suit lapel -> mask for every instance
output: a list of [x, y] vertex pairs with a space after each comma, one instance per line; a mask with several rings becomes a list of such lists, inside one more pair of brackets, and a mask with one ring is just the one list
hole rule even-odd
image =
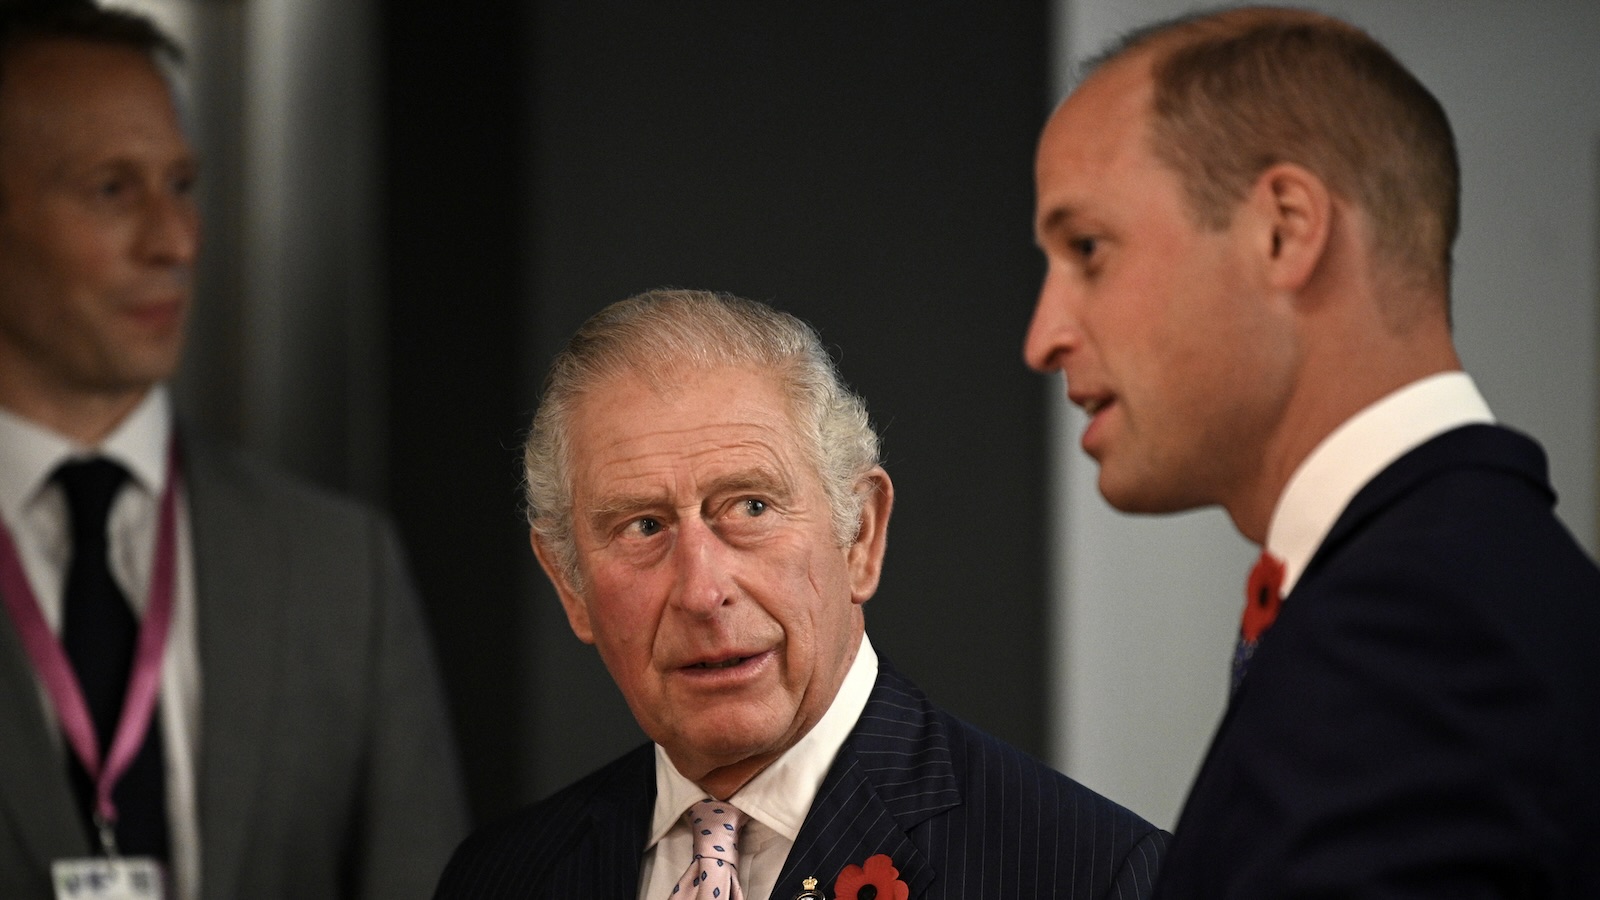
[[[1529, 481], [1555, 501], [1549, 484], [1545, 456], [1536, 443], [1509, 429], [1492, 425], [1472, 424], [1449, 430], [1409, 451], [1380, 472], [1351, 499], [1317, 549], [1280, 615], [1278, 627], [1302, 610], [1308, 587], [1347, 543], [1362, 533], [1369, 523], [1427, 479], [1452, 468], [1475, 466], [1503, 469]], [[1186, 824], [1184, 818], [1197, 789], [1211, 772], [1218, 749], [1232, 725], [1239, 700], [1251, 689], [1248, 678], [1231, 700], [1217, 728], [1186, 799], [1175, 832], [1182, 833]], [[1292, 601], [1298, 596], [1301, 607]]]
[[[639, 892], [643, 848], [655, 799], [654, 745], [646, 744], [621, 761], [614, 777], [594, 795], [574, 801], [583, 813], [572, 825], [570, 839], [551, 851], [560, 858], [548, 876], [549, 885], [542, 886], [561, 896], [633, 900]], [[547, 812], [554, 820], [573, 813], [572, 809], [555, 809]]]
[[616, 780], [603, 803], [591, 818], [591, 839], [585, 843], [584, 856], [606, 873], [601, 879], [602, 891], [598, 896], [632, 900], [638, 893], [643, 846], [655, 799], [654, 751], [650, 744], [636, 752], [624, 777]]
[[201, 750], [197, 783], [203, 876], [210, 887], [226, 894], [235, 883], [256, 798], [263, 755], [269, 751], [274, 706], [281, 605], [274, 592], [286, 589], [287, 559], [276, 540], [277, 528], [248, 528], [252, 515], [258, 515], [262, 504], [252, 501], [248, 478], [224, 472], [227, 462], [207, 447], [184, 442], [184, 461], [194, 557], [202, 691]]
[[0, 807], [10, 811], [0, 816], [14, 826], [28, 855], [46, 868], [51, 860], [67, 856], [82, 856], [90, 853], [89, 841], [75, 813], [75, 801], [68, 786], [64, 750], [53, 741], [41, 704], [39, 689], [11, 619], [0, 608], [0, 764], [5, 770], [5, 777], [0, 778]]
[[802, 891], [804, 878], [816, 877], [820, 889], [831, 895], [833, 883], [846, 865], [862, 865], [871, 855], [889, 855], [914, 898], [924, 893], [936, 875], [930, 861], [915, 845], [908, 833], [912, 827], [962, 802], [948, 740], [941, 726], [929, 716], [930, 706], [922, 693], [882, 661], [878, 678], [863, 714], [829, 770], [773, 890], [773, 900], [786, 900]]
[[1301, 581], [1309, 580], [1351, 538], [1362, 530], [1368, 521], [1426, 480], [1449, 469], [1475, 466], [1506, 470], [1534, 484], [1555, 502], [1549, 484], [1545, 459], [1537, 444], [1509, 429], [1491, 425], [1467, 425], [1446, 432], [1411, 450], [1382, 471], [1358, 492], [1338, 518], [1308, 564]]

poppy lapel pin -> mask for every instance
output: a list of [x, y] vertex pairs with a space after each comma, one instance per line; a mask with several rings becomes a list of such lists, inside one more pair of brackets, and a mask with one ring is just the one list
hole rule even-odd
[[899, 879], [899, 872], [888, 855], [878, 854], [868, 858], [862, 866], [847, 865], [840, 873], [834, 885], [834, 900], [909, 900], [909, 886]]

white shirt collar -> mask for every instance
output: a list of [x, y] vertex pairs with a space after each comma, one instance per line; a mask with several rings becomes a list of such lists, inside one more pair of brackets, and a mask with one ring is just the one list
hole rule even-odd
[[1468, 374], [1457, 371], [1432, 375], [1395, 391], [1357, 413], [1329, 434], [1303, 461], [1288, 482], [1275, 507], [1267, 534], [1266, 549], [1286, 563], [1282, 593], [1287, 596], [1337, 519], [1357, 492], [1395, 460], [1433, 437], [1463, 425], [1496, 421]]
[[165, 386], [157, 385], [98, 447], [88, 447], [0, 407], [0, 511], [10, 523], [19, 521], [26, 506], [36, 498], [57, 467], [65, 460], [99, 454], [118, 462], [128, 469], [135, 481], [153, 496], [158, 496], [165, 486], [167, 449], [171, 428], [170, 400]]
[[[878, 658], [869, 640], [864, 633], [855, 657], [832, 703], [818, 723], [791, 748], [727, 799], [747, 815], [794, 842], [817, 793], [842, 744], [861, 716], [877, 678]], [[677, 770], [660, 745], [655, 746], [657, 794], [646, 851], [658, 843], [681, 818], [687, 807], [707, 796], [704, 790]]]

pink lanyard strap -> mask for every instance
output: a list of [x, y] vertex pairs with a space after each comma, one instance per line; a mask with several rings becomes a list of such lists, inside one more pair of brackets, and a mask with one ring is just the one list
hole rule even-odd
[[103, 767], [92, 721], [73, 668], [59, 640], [46, 623], [30, 585], [9, 529], [0, 520], [0, 592], [23, 644], [51, 700], [70, 747], [96, 784], [96, 817], [104, 842], [111, 844], [109, 827], [118, 817], [111, 793], [137, 754], [150, 727], [159, 689], [161, 664], [170, 627], [174, 600], [176, 544], [176, 498], [179, 466], [176, 436], [168, 446], [166, 484], [160, 500], [158, 530], [146, 611], [138, 633], [136, 652], [121, 715]]

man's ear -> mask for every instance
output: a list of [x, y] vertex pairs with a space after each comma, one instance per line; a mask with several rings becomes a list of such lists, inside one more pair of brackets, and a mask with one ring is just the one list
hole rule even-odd
[[530, 544], [542, 568], [556, 590], [566, 613], [572, 631], [583, 643], [594, 644], [594, 636], [587, 606], [568, 578], [563, 568], [558, 562], [558, 556], [536, 530], [530, 529]]
[[1277, 163], [1264, 170], [1258, 177], [1247, 202], [1263, 224], [1262, 238], [1268, 283], [1279, 290], [1299, 291], [1311, 280], [1327, 250], [1333, 225], [1333, 198], [1323, 179], [1305, 167], [1291, 163]]
[[861, 498], [861, 509], [856, 537], [846, 550], [852, 589], [852, 600], [857, 604], [865, 603], [875, 592], [879, 583], [886, 546], [886, 537], [893, 504], [893, 485], [887, 473], [880, 467], [876, 467], [858, 480], [855, 488], [857, 496]]

